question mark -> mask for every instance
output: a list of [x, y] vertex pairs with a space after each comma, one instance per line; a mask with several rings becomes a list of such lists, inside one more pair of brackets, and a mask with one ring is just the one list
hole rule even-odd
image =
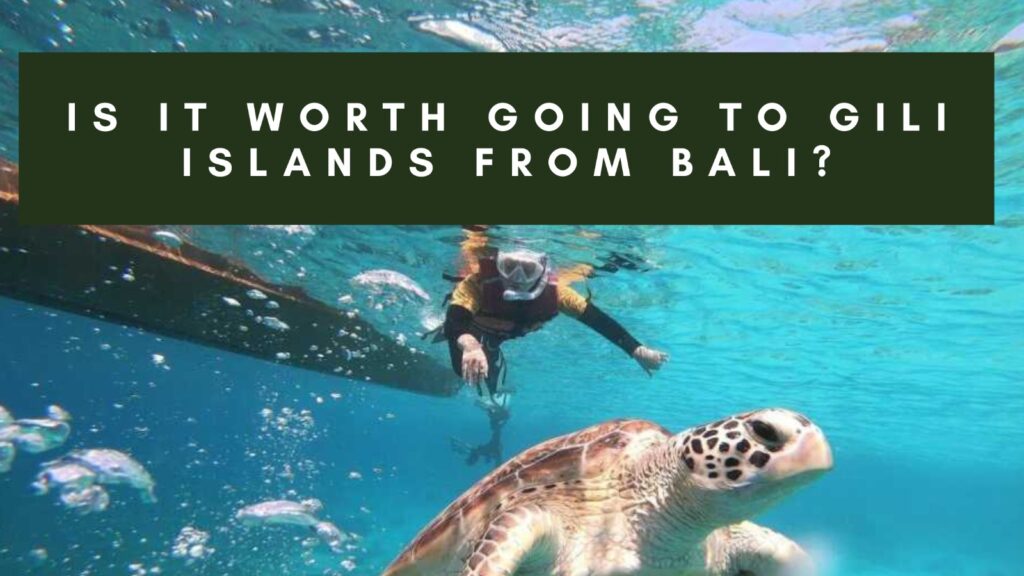
[[824, 145], [819, 145], [814, 148], [813, 152], [816, 156], [820, 154], [819, 162], [819, 169], [818, 174], [820, 177], [824, 177], [826, 173], [825, 168], [825, 162], [829, 157], [831, 152], [829, 147]]

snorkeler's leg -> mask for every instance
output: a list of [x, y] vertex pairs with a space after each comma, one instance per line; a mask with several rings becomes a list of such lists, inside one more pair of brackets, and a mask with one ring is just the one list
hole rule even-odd
[[472, 449], [469, 453], [466, 459], [466, 464], [470, 466], [475, 465], [479, 459], [482, 451], [481, 446], [477, 446]]
[[498, 465], [503, 462], [502, 446], [499, 438], [495, 438], [489, 445], [489, 459], [493, 464]]

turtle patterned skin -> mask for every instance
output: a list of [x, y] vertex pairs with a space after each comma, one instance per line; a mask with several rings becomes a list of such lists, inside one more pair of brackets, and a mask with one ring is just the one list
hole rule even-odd
[[813, 573], [813, 563], [799, 545], [770, 530], [745, 521], [832, 468], [832, 453], [822, 431], [804, 416], [784, 409], [765, 409], [726, 418], [674, 434], [656, 424], [640, 420], [615, 420], [552, 439], [526, 450], [488, 475], [443, 510], [384, 571], [383, 576], [735, 576], [787, 576]]

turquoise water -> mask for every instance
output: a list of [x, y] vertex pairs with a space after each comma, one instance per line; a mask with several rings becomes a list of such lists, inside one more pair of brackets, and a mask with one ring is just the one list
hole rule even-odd
[[[599, 275], [588, 283], [595, 299], [643, 341], [672, 353], [672, 361], [652, 379], [617, 350], [569, 319], [558, 319], [541, 332], [506, 346], [515, 394], [504, 440], [508, 455], [555, 435], [615, 417], [646, 417], [674, 430], [760, 406], [786, 406], [807, 414], [823, 428], [834, 446], [836, 470], [758, 519], [804, 544], [833, 576], [1015, 575], [1024, 563], [1024, 228], [1024, 49], [996, 56], [996, 227], [496, 227], [488, 234], [498, 246], [523, 241], [551, 252], [557, 264], [596, 263], [613, 251], [639, 256], [642, 268]], [[467, 467], [449, 448], [450, 438], [485, 441], [487, 422], [469, 394], [452, 399], [427, 398], [230, 355], [126, 328], [0, 298], [0, 403], [20, 417], [37, 416], [55, 402], [74, 415], [68, 443], [51, 453], [18, 455], [10, 472], [0, 475], [0, 574], [122, 575], [157, 568], [164, 574], [377, 574], [445, 504], [487, 472], [486, 466]], [[11, 2], [0, 5], [0, 154], [17, 159], [16, 53], [23, 50], [463, 50], [413, 27], [422, 16], [459, 18], [494, 36], [509, 49], [630, 50], [800, 49], [981, 50], [991, 48], [1024, 18], [1021, 3], [798, 1], [536, 3], [532, 2], [370, 4], [335, 1], [218, 2]], [[173, 228], [202, 246], [236, 257], [272, 281], [299, 285], [326, 302], [358, 311], [384, 332], [425, 348], [416, 336], [441, 316], [442, 269], [456, 269], [461, 230], [454, 227], [294, 227]], [[41, 463], [69, 449], [98, 446], [121, 449], [140, 460], [155, 477], [158, 502], [144, 505], [129, 488], [113, 487], [110, 510], [82, 517], [57, 506], [54, 495], [36, 496], [28, 488]], [[301, 529], [242, 530], [231, 520], [236, 508], [259, 499], [319, 497], [324, 515], [353, 536], [342, 555], [305, 543]], [[393, 269], [413, 279], [433, 297], [427, 302], [396, 289], [377, 293], [351, 283], [353, 276], [370, 269]], [[209, 532], [213, 553], [190, 564], [170, 553], [175, 537], [185, 525]], [[260, 411], [309, 410], [313, 422], [267, 423]], [[427, 352], [445, 363], [442, 346]]]

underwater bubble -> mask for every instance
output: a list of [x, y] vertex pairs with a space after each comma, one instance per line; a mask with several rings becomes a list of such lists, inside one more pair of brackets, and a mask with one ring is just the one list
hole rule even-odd
[[15, 446], [11, 443], [6, 441], [0, 441], [0, 473], [8, 472], [11, 468], [16, 454]]
[[44, 563], [48, 558], [48, 552], [45, 548], [39, 547], [32, 550], [28, 553], [29, 559], [35, 563], [40, 564]]
[[348, 540], [348, 536], [342, 533], [333, 523], [326, 521], [321, 521], [314, 526], [317, 536], [335, 553], [341, 553], [343, 550], [343, 544]]
[[370, 289], [376, 292], [389, 288], [396, 288], [413, 295], [423, 300], [430, 301], [430, 295], [418, 284], [406, 275], [392, 270], [377, 269], [363, 272], [353, 277], [351, 281], [354, 285]]
[[[339, 554], [343, 549], [343, 544], [350, 538], [334, 524], [317, 518], [316, 514], [322, 510], [322, 503], [317, 499], [308, 499], [297, 502], [290, 500], [270, 500], [246, 506], [236, 511], [235, 518], [242, 526], [249, 528], [274, 525], [293, 525], [312, 529], [316, 536], [334, 552]], [[299, 540], [302, 546], [308, 548], [316, 544], [316, 539]], [[289, 494], [294, 495], [294, 490], [289, 490]]]
[[105, 510], [109, 504], [109, 495], [101, 486], [92, 484], [96, 478], [92, 471], [80, 466], [71, 464], [47, 463], [32, 485], [36, 493], [40, 495], [48, 493], [53, 486], [59, 488], [61, 502], [67, 507], [83, 514]]
[[299, 503], [312, 514], [317, 514], [324, 508], [322, 503], [319, 499], [313, 498], [303, 500]]
[[62, 490], [60, 497], [61, 502], [67, 507], [82, 514], [86, 514], [96, 512], [102, 512], [108, 508], [110, 501], [109, 493], [103, 487], [94, 485], [81, 490]]
[[152, 234], [154, 238], [168, 247], [177, 248], [181, 246], [183, 242], [181, 238], [176, 234], [172, 232], [163, 230], [158, 230]]
[[234, 307], [240, 307], [241, 303], [237, 300], [233, 298], [229, 297], [222, 297], [222, 301], [229, 306]]
[[77, 450], [73, 451], [63, 457], [61, 461], [77, 463], [90, 469], [97, 477], [97, 483], [104, 484], [125, 484], [139, 491], [139, 495], [143, 502], [152, 503], [156, 501], [154, 492], [155, 482], [150, 474], [142, 465], [127, 454], [117, 450], [100, 448]]
[[267, 299], [267, 295], [261, 291], [257, 289], [251, 289], [245, 293], [250, 298], [256, 300], [263, 300]]
[[304, 502], [295, 502], [287, 500], [273, 500], [262, 502], [244, 507], [236, 511], [235, 517], [243, 526], [250, 527], [268, 525], [284, 525], [313, 526], [318, 522], [314, 515], [318, 509], [313, 509]]
[[166, 357], [161, 354], [154, 353], [151, 357], [152, 363], [157, 366], [163, 366], [166, 362]]
[[190, 526], [187, 526], [181, 529], [172, 546], [172, 556], [178, 558], [183, 558], [187, 559], [187, 564], [190, 564], [197, 560], [204, 559], [213, 554], [216, 550], [206, 545], [211, 537], [209, 533]]
[[274, 330], [279, 331], [286, 331], [290, 329], [289, 325], [275, 317], [267, 316], [258, 321], [262, 324]]
[[73, 462], [54, 461], [43, 464], [42, 470], [37, 475], [35, 480], [31, 485], [37, 495], [47, 494], [51, 488], [58, 488], [62, 490], [82, 490], [96, 483], [96, 474], [89, 468]]
[[70, 413], [58, 405], [51, 405], [47, 407], [47, 415], [50, 419], [63, 422], [68, 422], [72, 419]]
[[44, 418], [42, 419], [22, 419], [14, 422], [18, 429], [17, 435], [13, 439], [17, 449], [30, 453], [38, 453], [51, 450], [63, 444], [70, 434], [70, 426], [65, 422]]

